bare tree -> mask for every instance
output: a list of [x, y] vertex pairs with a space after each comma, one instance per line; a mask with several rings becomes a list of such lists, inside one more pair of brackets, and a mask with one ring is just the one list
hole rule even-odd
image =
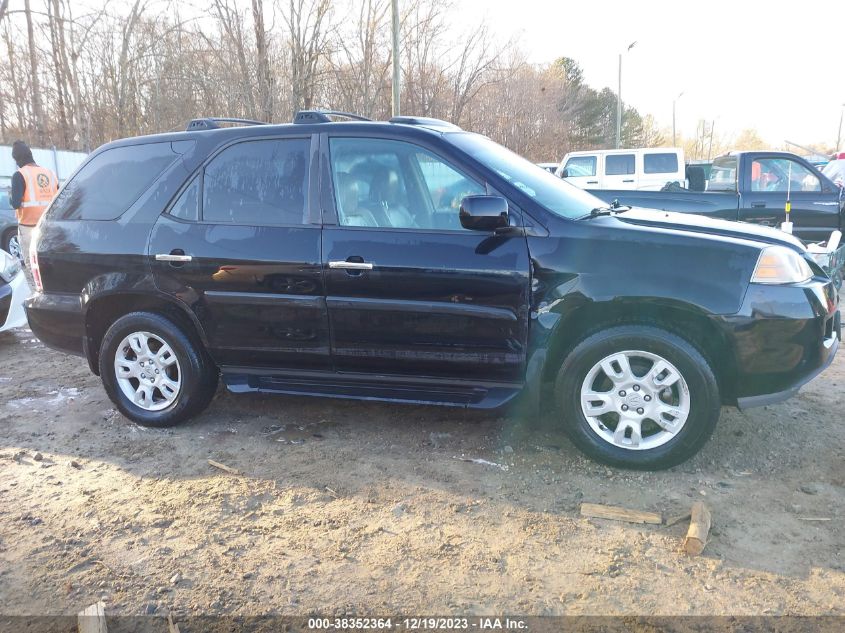
[[[250, 117], [257, 117], [252, 83], [250, 79], [253, 75], [250, 64], [247, 60], [247, 53], [244, 33], [245, 27], [243, 19], [235, 6], [230, 6], [229, 0], [213, 0], [218, 19], [229, 45], [234, 51], [241, 79], [240, 88], [237, 92]], [[206, 38], [207, 43], [214, 51], [214, 42]]]
[[390, 57], [386, 52], [389, 47], [389, 21], [390, 0], [358, 0], [356, 18], [337, 26], [333, 33], [333, 48], [337, 52], [326, 60], [331, 68], [332, 85], [323, 96], [327, 101], [342, 109], [357, 112], [369, 117], [379, 116], [390, 84]]
[[331, 5], [330, 0], [289, 0], [288, 9], [283, 15], [288, 32], [290, 87], [290, 109], [292, 114], [301, 109], [309, 109], [313, 107], [320, 61], [327, 54], [327, 40], [326, 23]]
[[[98, 4], [68, 0], [26, 0], [11, 10], [0, 0], [4, 13], [0, 24], [0, 134], [3, 140], [27, 136], [39, 144], [50, 140], [60, 146], [89, 149], [120, 136], [181, 129], [190, 117], [224, 115], [279, 120], [302, 108], [329, 107], [356, 112], [378, 119], [389, 117], [391, 80], [390, 0], [220, 0], [210, 0], [210, 12], [191, 11], [183, 18], [179, 0], [125, 0]], [[454, 26], [453, 13], [461, 8], [455, 0], [421, 0], [403, 3], [401, 61], [403, 77], [403, 111], [442, 118], [481, 132], [531, 158], [551, 161], [571, 149], [606, 145], [613, 91], [588, 87], [576, 62], [564, 58], [547, 66], [527, 63], [515, 44], [500, 41], [483, 23], [466, 32]], [[627, 107], [623, 127], [627, 140], [656, 143], [660, 135], [652, 120]]]
[[263, 0], [252, 0], [253, 19], [256, 43], [256, 62], [259, 108], [264, 121], [272, 121], [274, 112], [274, 84], [270, 69], [268, 54], [268, 43], [264, 25], [263, 8]]

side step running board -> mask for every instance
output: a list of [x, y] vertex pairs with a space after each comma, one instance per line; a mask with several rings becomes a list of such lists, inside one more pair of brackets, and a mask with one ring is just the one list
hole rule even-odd
[[393, 377], [377, 377], [384, 380], [365, 379], [332, 373], [321, 375], [317, 372], [308, 377], [278, 374], [267, 375], [244, 372], [238, 368], [223, 368], [223, 380], [229, 390], [235, 393], [258, 392], [351, 399], [435, 405], [479, 409], [494, 409], [506, 404], [520, 392], [520, 385], [507, 384], [476, 385], [459, 381], [449, 382], [443, 381], [420, 383], [406, 379]]

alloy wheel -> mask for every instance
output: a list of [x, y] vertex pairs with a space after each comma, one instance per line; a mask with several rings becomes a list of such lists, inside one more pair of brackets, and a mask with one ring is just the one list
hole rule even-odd
[[8, 250], [9, 254], [16, 258], [20, 261], [23, 261], [23, 257], [18, 236], [16, 235], [11, 236], [8, 242]]
[[172, 405], [178, 397], [182, 387], [182, 375], [178, 359], [171, 347], [161, 336], [144, 331], [128, 334], [121, 342], [115, 354], [114, 369], [118, 384], [122, 392], [133, 404], [147, 411], [159, 411]]
[[596, 363], [587, 374], [581, 386], [580, 397], [581, 410], [592, 430], [603, 440], [617, 447], [630, 450], [649, 450], [665, 444], [679, 433], [689, 418], [691, 400], [688, 384], [679, 370], [665, 358], [647, 351], [629, 350], [611, 354]]

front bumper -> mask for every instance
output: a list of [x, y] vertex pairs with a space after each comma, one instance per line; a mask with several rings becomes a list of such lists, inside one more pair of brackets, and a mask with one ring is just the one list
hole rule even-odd
[[43, 293], [36, 292], [25, 301], [25, 308], [30, 327], [37, 338], [47, 346], [61, 351], [85, 357], [83, 342], [85, 333], [84, 319], [79, 295], [75, 294]]
[[0, 332], [13, 328], [25, 326], [27, 323], [27, 319], [24, 309], [24, 302], [30, 293], [30, 288], [22, 270], [7, 284], [4, 284], [0, 289]]
[[841, 341], [841, 320], [836, 289], [829, 279], [816, 278], [802, 284], [778, 286], [772, 285], [751, 284], [739, 313], [721, 318], [728, 341], [728, 348], [733, 350], [735, 371], [732, 391], [738, 407], [742, 409], [778, 403], [791, 397], [805, 384], [817, 376], [832, 363]]

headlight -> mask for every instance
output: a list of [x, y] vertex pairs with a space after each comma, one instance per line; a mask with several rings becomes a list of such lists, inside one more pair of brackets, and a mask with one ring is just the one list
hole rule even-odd
[[21, 269], [21, 266], [19, 260], [11, 255], [4, 251], [0, 251], [0, 277], [6, 282], [11, 282]]
[[801, 256], [791, 249], [780, 246], [765, 247], [761, 252], [751, 280], [753, 283], [774, 284], [801, 283], [809, 279], [814, 275], [809, 265]]

